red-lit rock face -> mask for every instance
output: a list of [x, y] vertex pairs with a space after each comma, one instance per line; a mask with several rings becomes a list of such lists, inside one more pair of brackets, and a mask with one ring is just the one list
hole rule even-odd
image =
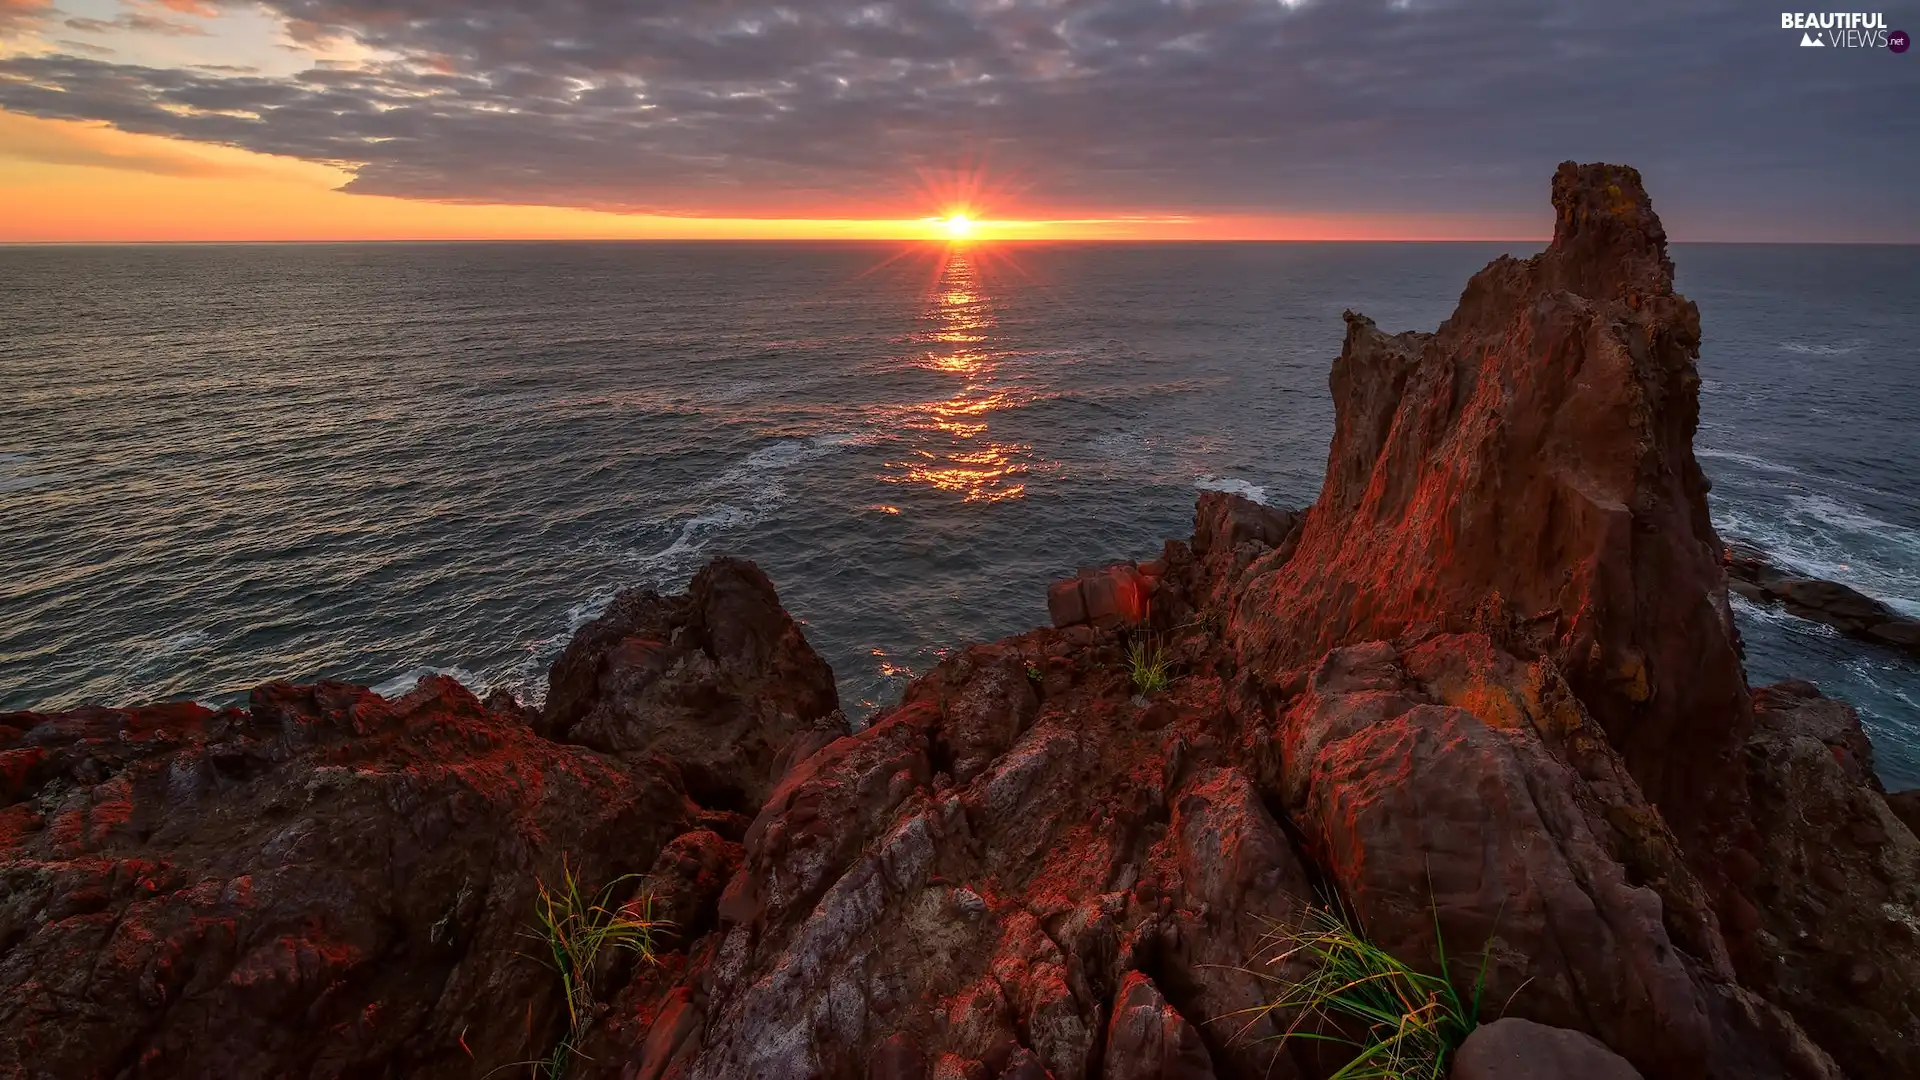
[[[707, 933], [718, 894], [737, 866], [746, 819], [685, 778], [728, 769], [723, 802], [770, 785], [777, 755], [800, 733], [836, 723], [832, 684], [756, 569], [719, 562], [699, 575], [691, 598], [655, 602], [623, 597], [619, 639], [672, 638], [681, 674], [586, 681], [593, 709], [625, 719], [651, 741], [639, 753], [612, 753], [539, 736], [521, 712], [488, 708], [452, 680], [436, 677], [390, 702], [359, 686], [270, 684], [254, 691], [249, 708], [213, 712], [193, 704], [0, 716], [0, 1056], [0, 1076], [468, 1077], [544, 1055], [558, 1036], [562, 1002], [532, 926], [538, 882], [557, 883], [564, 863], [595, 888], [626, 873], [650, 873], [658, 917], [676, 922], [681, 937]], [[715, 738], [700, 743], [669, 704], [697, 692], [747, 706], [714, 714]], [[581, 658], [597, 639], [587, 634], [569, 655]]]
[[1469, 281], [1455, 314], [1435, 333], [1383, 334], [1366, 318], [1348, 313], [1346, 342], [1330, 376], [1337, 421], [1325, 482], [1290, 560], [1261, 574], [1239, 595], [1233, 630], [1242, 661], [1277, 677], [1340, 645], [1439, 630], [1486, 629], [1525, 654], [1551, 657], [1680, 837], [1740, 931], [1752, 924], [1736, 894], [1751, 880], [1753, 842], [1745, 821], [1744, 775], [1737, 755], [1752, 722], [1701, 471], [1690, 448], [1697, 417], [1699, 316], [1693, 304], [1674, 292], [1663, 232], [1634, 171], [1615, 167], [1567, 165], [1555, 177], [1556, 234], [1546, 252], [1530, 260], [1498, 259]]
[[[611, 753], [661, 755], [675, 761], [687, 786], [709, 804], [751, 813], [765, 797], [780, 758], [799, 734], [820, 729], [836, 735], [842, 728], [832, 670], [806, 643], [797, 625], [780, 605], [773, 586], [758, 568], [742, 560], [716, 559], [692, 581], [686, 596], [666, 598], [650, 592], [622, 593], [607, 611], [579, 631], [552, 666], [551, 691], [536, 726], [554, 738]], [[813, 735], [804, 748], [808, 753], [824, 741]]]

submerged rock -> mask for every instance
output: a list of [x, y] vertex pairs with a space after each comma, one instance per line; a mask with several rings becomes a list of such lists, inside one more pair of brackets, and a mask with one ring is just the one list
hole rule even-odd
[[1748, 545], [1732, 544], [1726, 549], [1725, 562], [1730, 588], [1757, 602], [1780, 604], [1797, 617], [1831, 626], [1844, 634], [1920, 656], [1920, 621], [1899, 614], [1885, 604], [1844, 585], [1829, 581], [1791, 576], [1768, 562], [1764, 554]]

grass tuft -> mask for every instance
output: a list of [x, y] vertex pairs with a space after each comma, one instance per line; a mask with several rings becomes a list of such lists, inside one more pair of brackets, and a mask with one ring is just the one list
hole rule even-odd
[[1139, 694], [1148, 695], [1165, 690], [1172, 682], [1170, 673], [1171, 661], [1164, 649], [1146, 637], [1133, 639], [1128, 651], [1128, 666], [1133, 686]]
[[562, 1076], [599, 1010], [596, 979], [600, 959], [607, 949], [625, 949], [636, 954], [643, 963], [655, 963], [655, 932], [667, 924], [652, 918], [652, 896], [644, 891], [625, 904], [613, 904], [615, 889], [640, 875], [630, 874], [617, 878], [594, 894], [585, 893], [579, 879], [563, 859], [562, 878], [557, 888], [540, 881], [536, 901], [537, 936], [547, 945], [550, 962], [559, 975], [568, 1011], [568, 1029], [545, 1061], [536, 1063], [536, 1075], [550, 1079]]
[[[1470, 996], [1463, 999], [1446, 976], [1422, 973], [1368, 941], [1351, 920], [1334, 908], [1315, 908], [1299, 929], [1276, 932], [1267, 966], [1281, 966], [1304, 960], [1312, 972], [1301, 981], [1287, 984], [1276, 1000], [1259, 1010], [1291, 1012], [1295, 1018], [1279, 1039], [1302, 1038], [1352, 1046], [1356, 1055], [1329, 1080], [1444, 1080], [1450, 1056], [1477, 1025], [1489, 953], [1485, 949]], [[1447, 971], [1445, 948], [1435, 921], [1441, 972]]]

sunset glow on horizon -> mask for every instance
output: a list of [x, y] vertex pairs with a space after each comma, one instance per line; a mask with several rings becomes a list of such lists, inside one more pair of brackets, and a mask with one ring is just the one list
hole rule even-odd
[[[0, 0], [0, 242], [672, 239], [865, 239], [961, 243], [1042, 240], [1541, 240], [1552, 228], [1532, 189], [1561, 159], [1606, 154], [1647, 166], [1675, 239], [1898, 241], [1916, 238], [1909, 141], [1796, 115], [1813, 61], [1764, 20], [1710, 31], [1740, 63], [1714, 72], [1645, 57], [1646, 36], [1593, 12], [1505, 20], [1450, 5], [1290, 3], [1194, 6], [1084, 0], [1040, 22], [1026, 4], [717, 4], [664, 0], [643, 15], [595, 6], [480, 0], [451, 9], [419, 0]], [[1825, 72], [1862, 98], [1898, 99], [1914, 69], [1895, 60]], [[1621, 88], [1602, 102], [1513, 89], [1572, 85], [1583, 70]], [[1435, 42], [1380, 71], [1357, 50], [1387, 39]], [[1783, 172], [1769, 156], [1779, 130], [1800, 130], [1801, 166]], [[1509, 58], [1495, 69], [1463, 60], [1463, 41]], [[1533, 47], [1545, 39], [1583, 41], [1578, 59]], [[1437, 106], [1431, 86], [1475, 71]], [[1722, 103], [1686, 89], [1706, 82], [1729, 87]], [[1673, 10], [1675, 42], [1698, 14]]]
[[1369, 240], [1530, 239], [1523, 231], [1496, 220], [1440, 215], [1211, 215], [1141, 212], [1024, 216], [960, 209], [927, 182], [912, 185], [929, 203], [948, 207], [931, 216], [855, 218], [811, 215], [802, 210], [778, 218], [624, 213], [558, 206], [462, 203], [359, 194], [341, 190], [352, 174], [338, 167], [161, 137], [123, 132], [103, 124], [31, 118], [0, 111], [0, 200], [28, 211], [0, 215], [0, 243], [229, 242], [605, 239], [1040, 241], [1059, 240]]

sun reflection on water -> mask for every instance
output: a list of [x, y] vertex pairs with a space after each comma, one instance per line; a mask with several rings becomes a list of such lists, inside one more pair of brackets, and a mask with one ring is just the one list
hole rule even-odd
[[959, 386], [947, 397], [906, 406], [898, 419], [914, 446], [907, 460], [888, 462], [889, 482], [917, 484], [960, 495], [966, 502], [990, 502], [1020, 498], [1026, 490], [1023, 478], [1031, 469], [1032, 448], [1028, 444], [996, 441], [989, 436], [991, 415], [1022, 403], [1020, 394], [996, 381], [998, 361], [987, 345], [994, 315], [984, 295], [973, 252], [958, 246], [949, 249], [930, 297], [927, 317], [934, 326], [923, 338], [932, 348], [916, 361], [919, 366], [959, 381]]

